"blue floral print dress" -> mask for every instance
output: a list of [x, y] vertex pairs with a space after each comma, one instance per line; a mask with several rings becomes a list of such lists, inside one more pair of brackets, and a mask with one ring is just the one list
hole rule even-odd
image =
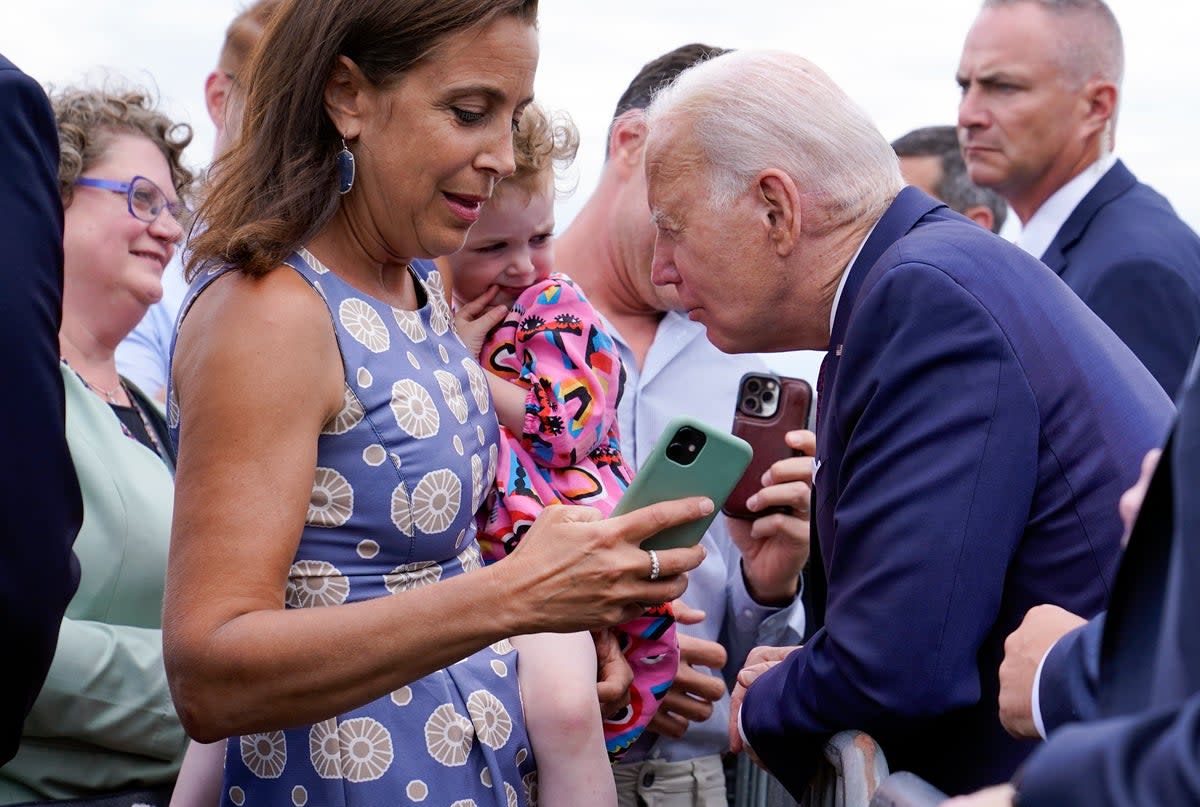
[[[289, 608], [330, 607], [406, 591], [481, 568], [474, 516], [492, 485], [497, 459], [498, 426], [483, 371], [455, 334], [440, 275], [430, 264], [415, 263], [412, 272], [425, 301], [418, 311], [397, 310], [356, 290], [302, 249], [287, 261], [327, 303], [345, 369], [344, 406], [319, 437], [316, 473], [304, 531], [289, 576], [286, 599]], [[517, 653], [508, 641], [503, 641], [363, 707], [313, 725], [231, 738], [226, 756], [222, 804], [250, 807], [272, 805], [452, 805], [456, 807], [517, 807], [534, 801], [535, 765], [525, 728], [517, 680]], [[227, 266], [196, 279], [183, 310], [190, 304]], [[182, 413], [172, 390], [167, 417], [176, 437]]]

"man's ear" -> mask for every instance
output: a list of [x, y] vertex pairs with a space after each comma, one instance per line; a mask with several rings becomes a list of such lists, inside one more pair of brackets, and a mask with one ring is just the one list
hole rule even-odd
[[225, 113], [227, 101], [232, 82], [228, 75], [222, 70], [218, 69], [209, 73], [205, 80], [204, 88], [206, 108], [211, 121], [219, 132], [225, 129]]
[[1103, 132], [1110, 124], [1116, 113], [1118, 100], [1118, 88], [1111, 82], [1098, 79], [1089, 82], [1085, 85], [1082, 96], [1087, 106], [1085, 113], [1085, 123], [1089, 135], [1095, 132]]
[[324, 100], [327, 113], [341, 136], [348, 140], [357, 139], [362, 129], [363, 119], [371, 104], [370, 83], [357, 65], [345, 55], [339, 55], [325, 87]]
[[978, 205], [967, 208], [962, 214], [989, 231], [993, 231], [995, 220], [994, 215], [991, 209], [984, 205]]
[[614, 163], [623, 178], [644, 171], [643, 160], [647, 131], [643, 110], [635, 109], [624, 113], [614, 120], [609, 136], [608, 160]]
[[756, 181], [757, 202], [760, 207], [760, 219], [777, 255], [785, 258], [797, 247], [801, 234], [801, 211], [799, 190], [791, 176], [776, 169], [767, 169], [759, 174]]

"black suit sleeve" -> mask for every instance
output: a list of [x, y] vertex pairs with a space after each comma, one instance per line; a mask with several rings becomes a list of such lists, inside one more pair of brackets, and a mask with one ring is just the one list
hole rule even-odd
[[0, 341], [6, 354], [0, 362], [0, 382], [7, 410], [0, 418], [0, 444], [3, 448], [0, 484], [8, 503], [0, 511], [0, 622], [4, 627], [5, 685], [0, 703], [0, 765], [16, 753], [23, 721], [43, 683], [55, 649], [60, 621], [78, 582], [78, 565], [71, 548], [82, 518], [82, 503], [64, 432], [64, 392], [57, 358], [63, 275], [62, 240], [63, 215], [57, 180], [58, 144], [53, 114], [42, 89], [0, 56], [0, 151], [6, 163], [0, 174], [0, 254], [5, 264], [0, 272]]

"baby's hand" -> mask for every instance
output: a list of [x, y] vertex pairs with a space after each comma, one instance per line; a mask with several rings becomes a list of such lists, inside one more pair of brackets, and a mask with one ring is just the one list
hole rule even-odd
[[454, 312], [454, 327], [460, 338], [472, 355], [478, 357], [488, 333], [502, 322], [508, 310], [506, 306], [497, 305], [488, 307], [498, 290], [498, 286], [492, 286], [480, 296], [457, 307]]

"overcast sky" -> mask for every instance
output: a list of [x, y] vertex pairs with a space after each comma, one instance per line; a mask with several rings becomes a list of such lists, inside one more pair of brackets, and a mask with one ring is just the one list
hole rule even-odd
[[[954, 122], [958, 92], [953, 79], [963, 38], [978, 8], [975, 0], [842, 0], [541, 0], [541, 57], [537, 85], [539, 100], [573, 115], [584, 137], [575, 169], [579, 189], [559, 207], [559, 226], [570, 218], [594, 184], [602, 159], [606, 127], [618, 96], [642, 64], [674, 46], [694, 41], [735, 48], [783, 48], [806, 55], [828, 72], [872, 117], [889, 140], [917, 126]], [[112, 73], [156, 86], [168, 112], [194, 125], [196, 136], [187, 158], [197, 167], [211, 157], [212, 129], [203, 108], [202, 81], [214, 64], [226, 24], [244, 4], [241, 0], [186, 0], [167, 3], [132, 3], [127, 0], [11, 0], [0, 33], [0, 51], [44, 85], [100, 80]], [[1164, 193], [1193, 227], [1200, 230], [1200, 103], [1200, 56], [1195, 41], [1200, 4], [1177, 0], [1110, 0], [1125, 35], [1127, 65], [1116, 151], [1139, 177]]]

